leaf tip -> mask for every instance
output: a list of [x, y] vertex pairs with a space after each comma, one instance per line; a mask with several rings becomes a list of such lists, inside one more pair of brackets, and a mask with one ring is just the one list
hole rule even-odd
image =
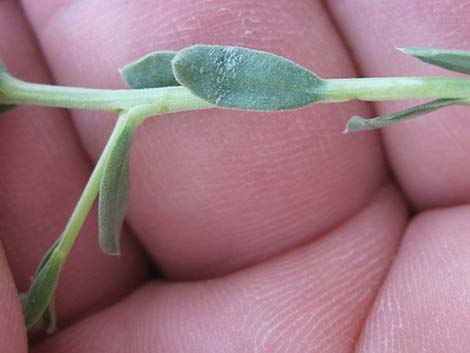
[[179, 86], [179, 83], [175, 79], [172, 69], [171, 61], [176, 54], [176, 51], [156, 51], [126, 65], [118, 70], [121, 76], [131, 89], [153, 88], [173, 86]]
[[463, 50], [454, 50], [440, 49], [424, 48], [411, 47], [407, 48], [396, 48], [405, 54], [412, 56], [423, 62], [449, 70], [456, 72], [467, 74], [470, 74], [470, 52]]
[[345, 130], [342, 132], [345, 134], [351, 132], [368, 130], [369, 128], [367, 125], [367, 119], [365, 119], [359, 116], [356, 115], [351, 117], [346, 126]]
[[420, 60], [424, 61], [424, 58], [434, 55], [435, 50], [433, 49], [422, 48], [414, 47], [399, 47], [395, 48], [402, 53], [406, 55], [414, 57]]
[[409, 48], [403, 47], [402, 47], [395, 47], [395, 49], [404, 54], [410, 55], [409, 54], [408, 52]]
[[[121, 254], [120, 244], [121, 222], [112, 224], [108, 222], [103, 221], [103, 217], [99, 217], [99, 235], [98, 237], [100, 249], [107, 255], [116, 256]], [[113, 221], [116, 222], [116, 220]]]
[[100, 241], [100, 247], [103, 252], [107, 255], [114, 256], [119, 256], [121, 253], [119, 242], [113, 243], [106, 242], [106, 243]]

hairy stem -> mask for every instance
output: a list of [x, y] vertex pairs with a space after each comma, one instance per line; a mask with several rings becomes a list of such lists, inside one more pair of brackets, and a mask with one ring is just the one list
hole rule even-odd
[[[196, 96], [184, 87], [167, 87], [144, 89], [116, 90], [58, 86], [29, 83], [3, 74], [0, 89], [0, 104], [27, 104], [71, 108], [102, 110], [119, 112], [138, 106], [171, 106], [172, 110], [167, 112], [211, 108], [215, 106]], [[389, 78], [367, 78], [329, 79], [323, 80], [323, 84], [312, 88], [321, 97], [319, 102], [340, 102], [352, 100], [377, 101], [407, 99], [470, 98], [470, 79], [441, 77], [391, 77]]]
[[389, 78], [363, 78], [341, 79], [332, 79], [324, 80], [324, 85], [319, 88], [319, 94], [324, 97], [323, 102], [339, 102], [357, 99], [367, 101], [378, 101], [408, 99], [427, 99], [450, 98], [470, 98], [470, 79], [459, 78], [421, 77], [391, 77]]
[[136, 106], [148, 104], [159, 104], [164, 100], [167, 105], [177, 108], [180, 104], [193, 109], [210, 108], [212, 105], [190, 93], [185, 87], [168, 87], [145, 89], [113, 90], [58, 86], [42, 84], [38, 84], [26, 82], [7, 75], [2, 75], [0, 90], [0, 104], [26, 104], [67, 108], [73, 108], [111, 111], [118, 112], [129, 109]]

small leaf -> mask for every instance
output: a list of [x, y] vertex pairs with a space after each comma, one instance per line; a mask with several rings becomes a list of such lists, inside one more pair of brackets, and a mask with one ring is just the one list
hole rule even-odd
[[49, 335], [55, 332], [57, 328], [56, 319], [55, 298], [55, 293], [51, 299], [50, 303], [43, 315], [43, 325], [47, 328], [46, 331]]
[[456, 50], [442, 50], [438, 49], [416, 48], [399, 48], [399, 50], [406, 54], [410, 55], [424, 62], [447, 69], [453, 71], [468, 74], [470, 74], [470, 51]]
[[196, 45], [180, 50], [173, 60], [173, 71], [177, 80], [194, 94], [211, 103], [221, 107], [260, 111], [284, 110], [298, 108], [321, 100], [321, 94], [317, 91], [323, 84], [323, 80], [308, 70], [284, 58], [266, 52], [231, 46], [222, 46]]
[[[28, 328], [28, 332], [31, 333], [39, 331], [46, 327], [46, 331], [49, 335], [53, 333], [57, 330], [56, 321], [55, 300], [53, 296], [49, 305], [43, 314], [38, 321]], [[23, 312], [25, 312], [26, 304], [28, 300], [28, 293], [20, 293], [19, 295], [21, 303], [23, 307]]]
[[129, 86], [134, 89], [153, 88], [173, 86], [181, 86], [174, 77], [171, 62], [177, 52], [167, 51], [159, 51], [147, 55], [142, 58], [123, 67], [119, 72]]
[[371, 119], [365, 119], [359, 116], [354, 116], [350, 119], [344, 132], [359, 131], [376, 129], [387, 126], [396, 122], [409, 119], [432, 112], [441, 108], [452, 105], [465, 104], [469, 104], [468, 100], [460, 98], [450, 98], [448, 99], [439, 99], [420, 105], [395, 113], [381, 116]]
[[[28, 329], [28, 332], [35, 332], [41, 330], [44, 326], [44, 321], [42, 317], [33, 325], [33, 326]], [[26, 293], [19, 293], [19, 299], [23, 309], [23, 313], [24, 313], [26, 309], [26, 305], [28, 300], [28, 294]]]
[[61, 240], [61, 237], [59, 237], [48, 250], [43, 257], [37, 269], [35, 274], [34, 274], [33, 278], [36, 277], [41, 270], [47, 263], [51, 257], [54, 251], [57, 247]]
[[130, 185], [129, 178], [129, 155], [132, 142], [136, 127], [132, 122], [124, 125], [115, 143], [112, 147], [106, 162], [100, 184], [98, 217], [99, 221], [99, 241], [101, 249], [106, 253], [111, 255], [115, 255], [120, 253], [119, 239], [122, 225], [124, 221], [127, 205]]
[[44, 319], [44, 315], [51, 305], [57, 285], [60, 273], [64, 262], [62, 258], [51, 254], [47, 261], [38, 272], [34, 278], [30, 289], [27, 295], [26, 302], [24, 306], [24, 313], [27, 330], [37, 327], [40, 321]]
[[[50, 267], [52, 262], [63, 261], [61, 260], [53, 259], [52, 256], [62, 237], [59, 237], [49, 249], [43, 257], [33, 277], [33, 281], [30, 289], [28, 293], [20, 293], [20, 300], [23, 306], [23, 310], [29, 333], [42, 329], [44, 326], [48, 326], [48, 332], [55, 330], [55, 316], [54, 291], [56, 287], [52, 288], [52, 296], [48, 304], [44, 304], [44, 296], [40, 293], [40, 299], [30, 296], [37, 296], [37, 288], [39, 285], [40, 278], [44, 278], [45, 274], [41, 272], [47, 266]], [[47, 305], [42, 314], [37, 313], [44, 309], [44, 305]], [[32, 309], [31, 304], [36, 307]], [[57, 277], [56, 281], [58, 281], [58, 273]], [[46, 279], [51, 277], [46, 276]]]

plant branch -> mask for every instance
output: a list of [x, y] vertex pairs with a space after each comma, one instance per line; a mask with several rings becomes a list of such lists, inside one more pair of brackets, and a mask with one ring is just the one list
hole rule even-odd
[[324, 80], [324, 84], [319, 89], [319, 94], [323, 97], [322, 102], [339, 102], [357, 99], [367, 101], [377, 101], [411, 99], [428, 99], [451, 98], [470, 98], [470, 79], [443, 77], [391, 77], [387, 78], [362, 78], [340, 79], [332, 79]]
[[1, 76], [0, 94], [0, 104], [26, 104], [67, 108], [73, 108], [111, 111], [118, 112], [130, 109], [140, 105], [153, 104], [158, 105], [163, 101], [168, 105], [176, 109], [181, 105], [192, 109], [200, 109], [214, 107], [212, 105], [190, 93], [185, 87], [168, 87], [144, 89], [124, 89], [116, 90], [58, 86], [43, 84], [38, 84], [26, 82], [5, 74]]

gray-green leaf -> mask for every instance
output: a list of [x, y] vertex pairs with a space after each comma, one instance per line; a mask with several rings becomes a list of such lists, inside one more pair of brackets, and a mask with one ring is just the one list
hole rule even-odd
[[[41, 269], [37, 273], [34, 278], [30, 289], [27, 295], [24, 305], [24, 313], [26, 326], [28, 330], [37, 327], [42, 320], [46, 320], [46, 324], [51, 324], [51, 322], [47, 322], [49, 313], [46, 313], [51, 307], [59, 277], [63, 264], [63, 259], [52, 254], [48, 257], [47, 261], [43, 264]], [[55, 318], [48, 318], [52, 320], [55, 325]]]
[[173, 60], [173, 71], [177, 80], [194, 94], [211, 103], [221, 107], [259, 111], [287, 110], [301, 107], [321, 100], [321, 94], [317, 91], [323, 84], [323, 80], [311, 72], [289, 60], [269, 53], [240, 47], [226, 46], [195, 45], [181, 50]]
[[452, 105], [465, 104], [469, 104], [469, 100], [458, 98], [450, 98], [448, 99], [439, 99], [404, 110], [396, 113], [381, 116], [371, 119], [365, 119], [359, 116], [353, 116], [349, 121], [345, 130], [345, 132], [369, 130], [377, 129], [383, 127], [384, 127], [396, 122], [409, 119], [432, 112], [441, 108]]
[[173, 86], [180, 86], [173, 74], [171, 62], [177, 52], [167, 51], [159, 51], [147, 55], [142, 58], [123, 67], [119, 72], [129, 86], [134, 89], [153, 88]]
[[49, 304], [49, 305], [43, 315], [42, 319], [44, 327], [46, 327], [46, 331], [49, 335], [55, 332], [57, 328], [56, 318], [55, 299], [55, 295], [53, 295]]
[[119, 241], [121, 229], [126, 213], [130, 185], [129, 178], [129, 154], [136, 126], [131, 122], [124, 125], [115, 143], [112, 147], [106, 162], [100, 184], [99, 193], [99, 208], [98, 212], [99, 226], [99, 243], [102, 250], [107, 254], [114, 255], [120, 253], [120, 246]]
[[[46, 331], [49, 335], [53, 333], [57, 330], [56, 321], [55, 300], [53, 295], [48, 306], [45, 311], [42, 315], [38, 320], [38, 321], [28, 328], [28, 332], [36, 332], [41, 330], [46, 326]], [[25, 312], [28, 299], [28, 293], [20, 293], [19, 295], [21, 303], [23, 307], [23, 311]]]
[[424, 62], [447, 69], [453, 71], [468, 74], [470, 74], [470, 51], [458, 50], [444, 50], [438, 49], [416, 48], [400, 48], [399, 50], [406, 54], [410, 55]]

